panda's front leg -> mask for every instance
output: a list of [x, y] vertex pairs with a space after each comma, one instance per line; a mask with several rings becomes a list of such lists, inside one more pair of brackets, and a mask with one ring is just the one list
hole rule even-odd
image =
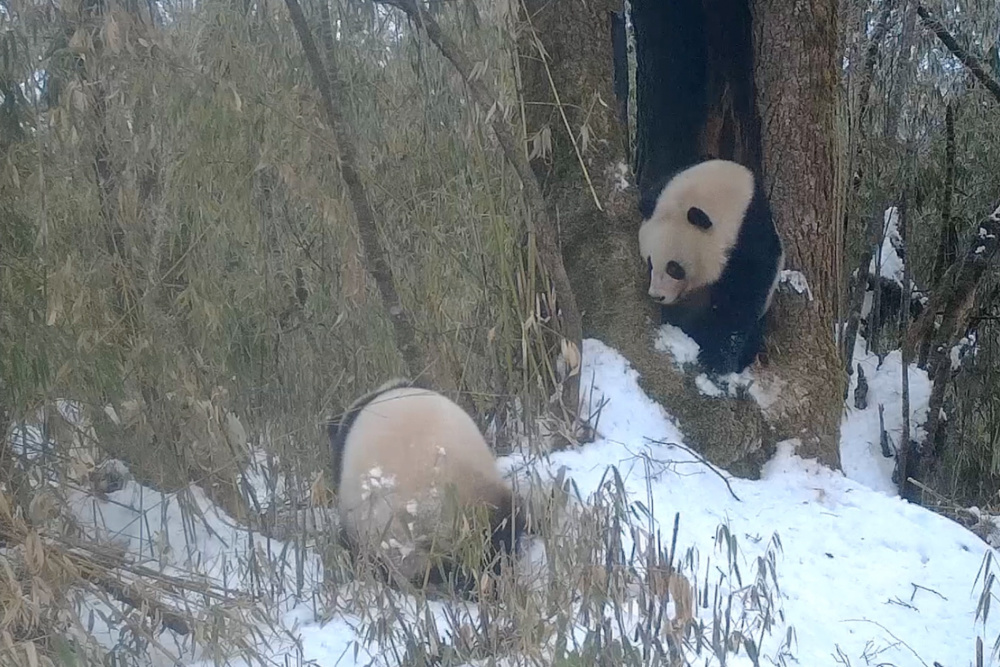
[[740, 373], [754, 361], [763, 341], [763, 319], [754, 316], [753, 312], [716, 300], [700, 319], [690, 334], [700, 346], [699, 363], [710, 373], [720, 375], [732, 373]]
[[745, 332], [722, 329], [714, 329], [706, 333], [700, 346], [699, 361], [706, 371], [718, 375], [725, 375], [731, 373], [739, 373], [745, 368], [742, 364], [746, 347], [746, 336]]
[[707, 288], [701, 288], [686, 295], [681, 299], [671, 304], [661, 305], [661, 324], [670, 324], [678, 327], [685, 331], [689, 336], [696, 337], [690, 332], [697, 330], [700, 326], [699, 322], [710, 314], [711, 304], [711, 290]]

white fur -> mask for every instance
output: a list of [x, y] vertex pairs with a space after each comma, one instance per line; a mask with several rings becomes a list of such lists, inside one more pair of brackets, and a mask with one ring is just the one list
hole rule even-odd
[[464, 410], [443, 395], [424, 389], [398, 386], [387, 382], [383, 387], [393, 387], [379, 394], [360, 410], [345, 439], [339, 493], [339, 515], [350, 538], [361, 548], [374, 548], [397, 574], [409, 579], [422, 576], [428, 563], [427, 555], [431, 548], [447, 551], [455, 534], [457, 512], [479, 504], [501, 505], [511, 492], [500, 474], [493, 455], [475, 423]]
[[[653, 213], [641, 226], [639, 232], [640, 252], [644, 260], [649, 257], [652, 264], [649, 292], [650, 296], [664, 304], [673, 303], [689, 292], [718, 280], [725, 266], [728, 254], [734, 245], [754, 193], [754, 175], [749, 169], [734, 162], [723, 160], [710, 160], [690, 167], [672, 178], [659, 195]], [[699, 228], [689, 222], [687, 215], [690, 207], [701, 208], [714, 224], [707, 230]], [[683, 280], [676, 280], [665, 273], [669, 261], [675, 261], [685, 269], [686, 274]]]

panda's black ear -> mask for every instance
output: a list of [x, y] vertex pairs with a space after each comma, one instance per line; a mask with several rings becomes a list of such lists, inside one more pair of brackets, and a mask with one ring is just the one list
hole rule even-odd
[[701, 209], [697, 207], [689, 207], [687, 214], [687, 220], [693, 225], [701, 229], [706, 230], [710, 229], [713, 225], [712, 221], [708, 215]]

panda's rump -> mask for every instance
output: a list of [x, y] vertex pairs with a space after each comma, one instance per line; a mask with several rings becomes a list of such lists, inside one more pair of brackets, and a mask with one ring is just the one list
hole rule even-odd
[[502, 506], [506, 489], [497, 470], [493, 456], [472, 419], [459, 407], [438, 394], [417, 389], [397, 389], [380, 396], [361, 411], [347, 436], [339, 496], [342, 517], [351, 539], [365, 541], [375, 537], [382, 543], [393, 540], [403, 544], [403, 551], [449, 538], [454, 531], [457, 510], [481, 504]]

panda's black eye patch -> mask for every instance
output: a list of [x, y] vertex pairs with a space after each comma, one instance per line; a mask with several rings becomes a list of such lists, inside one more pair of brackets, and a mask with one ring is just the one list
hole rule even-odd
[[706, 230], [712, 227], [713, 225], [711, 218], [701, 209], [697, 207], [689, 207], [687, 214], [687, 220], [693, 225], [701, 229]]
[[684, 280], [686, 273], [683, 267], [678, 263], [674, 261], [669, 261], [666, 266], [666, 272], [668, 276], [675, 280]]
[[651, 257], [647, 256], [645, 262], [647, 271], [651, 273], [652, 271], [652, 264]]

